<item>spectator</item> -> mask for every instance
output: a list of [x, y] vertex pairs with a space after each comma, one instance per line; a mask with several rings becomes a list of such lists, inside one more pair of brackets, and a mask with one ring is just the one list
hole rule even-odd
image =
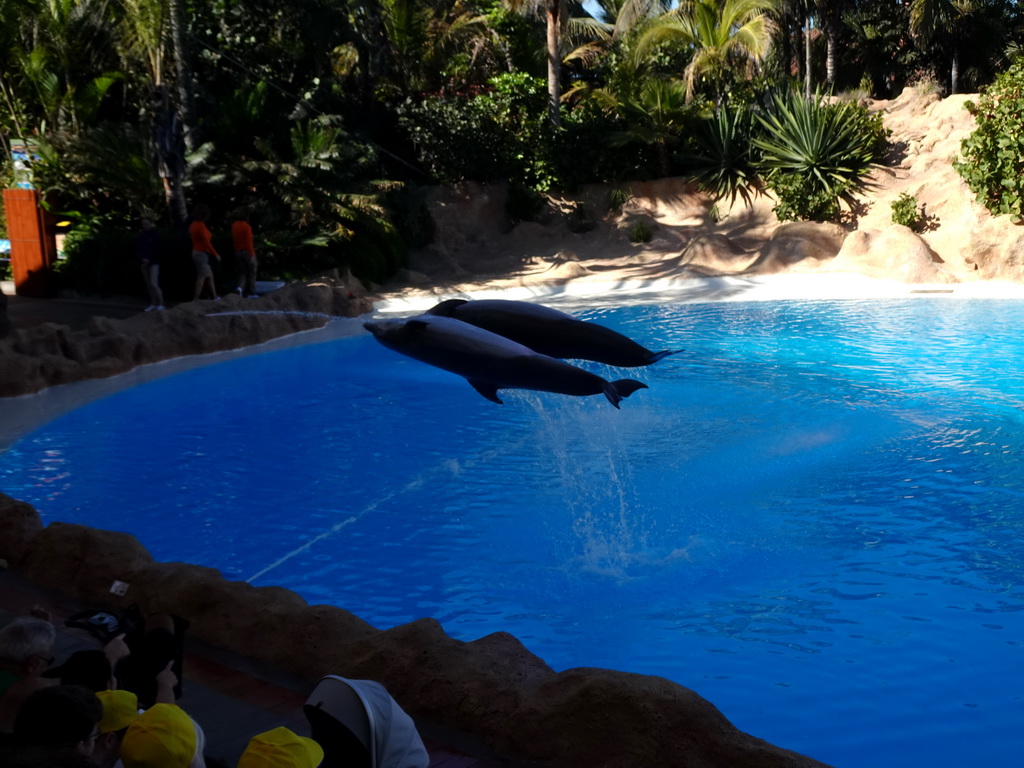
[[103, 715], [98, 725], [99, 735], [96, 741], [93, 756], [97, 768], [113, 768], [119, 759], [121, 745], [128, 728], [139, 716], [138, 700], [134, 693], [121, 690], [104, 690], [96, 694], [103, 707]]
[[257, 298], [255, 284], [257, 266], [252, 229], [249, 223], [249, 214], [247, 209], [239, 208], [235, 212], [231, 230], [234, 252], [239, 273], [239, 281], [236, 291], [241, 295], [251, 298]]
[[219, 300], [216, 290], [212, 271], [209, 260], [211, 256], [220, 261], [220, 256], [215, 249], [211, 240], [211, 234], [205, 223], [211, 213], [207, 205], [197, 205], [193, 213], [193, 220], [189, 227], [189, 232], [192, 244], [192, 258], [196, 271], [196, 281], [194, 295], [194, 300], [198, 300], [202, 295], [204, 287], [208, 286], [213, 300]]
[[205, 737], [201, 728], [184, 711], [174, 704], [157, 703], [138, 717], [128, 728], [122, 741], [120, 753], [124, 768], [205, 768], [203, 753]]
[[58, 685], [37, 690], [27, 697], [18, 711], [14, 724], [15, 743], [21, 747], [54, 750], [72, 748], [84, 755], [91, 756], [100, 731], [98, 727], [103, 715], [103, 707], [95, 693], [82, 686]]
[[13, 620], [0, 630], [0, 733], [11, 733], [17, 713], [22, 704], [32, 693], [55, 683], [42, 677], [42, 673], [53, 663], [56, 630], [50, 622], [32, 617], [21, 617]]
[[299, 736], [287, 728], [279, 727], [253, 737], [238, 762], [237, 768], [317, 768], [323, 760], [324, 750], [312, 739]]
[[312, 736], [324, 750], [323, 768], [428, 768], [430, 760], [413, 721], [381, 684], [375, 681], [346, 679], [335, 674], [320, 679], [302, 708], [310, 725]]
[[164, 310], [163, 296], [159, 283], [159, 279], [162, 247], [159, 233], [153, 220], [145, 217], [140, 220], [141, 230], [136, 239], [136, 256], [150, 299], [150, 305], [143, 311]]

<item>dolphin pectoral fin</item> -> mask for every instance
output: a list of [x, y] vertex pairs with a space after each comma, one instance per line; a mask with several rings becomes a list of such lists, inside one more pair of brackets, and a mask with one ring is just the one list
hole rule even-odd
[[466, 379], [474, 389], [485, 398], [491, 401], [500, 404], [504, 402], [497, 397], [497, 386], [492, 383], [479, 380]]
[[467, 303], [467, 300], [461, 299], [449, 299], [439, 303], [425, 313], [428, 315], [450, 317], [454, 309], [463, 304]]
[[683, 351], [684, 350], [665, 350], [656, 353], [652, 353], [647, 359], [645, 364], [653, 364], [671, 355], [673, 355]]
[[648, 388], [646, 384], [635, 380], [627, 379], [623, 379], [610, 382], [606, 382], [603, 388], [603, 392], [611, 404], [618, 409], [621, 399], [629, 396], [639, 389]]

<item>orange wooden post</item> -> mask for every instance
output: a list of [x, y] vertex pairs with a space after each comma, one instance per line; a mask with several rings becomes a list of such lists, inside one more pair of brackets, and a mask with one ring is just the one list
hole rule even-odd
[[3, 194], [9, 239], [11, 244], [11, 264], [16, 295], [46, 298], [53, 295], [52, 266], [56, 259], [56, 242], [50, 222], [51, 216], [40, 207], [39, 191], [30, 189], [4, 189]]

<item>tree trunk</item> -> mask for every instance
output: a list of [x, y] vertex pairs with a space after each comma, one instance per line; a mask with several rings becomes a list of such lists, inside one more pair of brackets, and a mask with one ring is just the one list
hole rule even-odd
[[165, 201], [170, 223], [175, 227], [183, 226], [188, 216], [182, 181], [185, 166], [181, 148], [181, 140], [178, 115], [166, 85], [155, 88], [152, 99], [153, 121], [153, 140], [156, 151], [157, 170], [163, 184]]
[[829, 87], [834, 87], [835, 81], [835, 73], [836, 35], [830, 24], [830, 29], [826, 32], [826, 81]]
[[560, 124], [560, 10], [561, 0], [548, 0], [546, 13], [547, 31], [548, 85], [549, 103], [549, 115], [551, 123], [557, 128]]
[[950, 81], [951, 89], [950, 93], [955, 94], [959, 93], [960, 59], [959, 44], [954, 41], [953, 53], [951, 65]]
[[176, 76], [175, 84], [179, 114], [181, 121], [186, 149], [190, 152], [195, 151], [201, 143], [195, 106], [193, 82], [185, 33], [180, 0], [170, 0], [169, 5], [170, 25]]
[[808, 7], [805, 32], [805, 96], [809, 99], [812, 93], [812, 45], [811, 41], [812, 19], [810, 12], [810, 8]]

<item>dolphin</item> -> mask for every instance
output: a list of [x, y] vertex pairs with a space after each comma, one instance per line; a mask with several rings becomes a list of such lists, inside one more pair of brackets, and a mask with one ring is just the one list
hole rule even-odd
[[560, 359], [582, 359], [620, 367], [636, 367], [649, 365], [682, 350], [651, 351], [618, 332], [595, 323], [584, 321], [557, 310], [530, 302], [506, 300], [475, 300], [449, 299], [436, 305], [426, 314], [454, 318], [513, 340], [541, 354]]
[[489, 400], [501, 404], [497, 389], [524, 389], [580, 396], [603, 394], [618, 409], [621, 399], [648, 385], [638, 381], [625, 379], [610, 382], [595, 374], [548, 356], [540, 354], [510, 339], [452, 318], [423, 315], [406, 319], [388, 319], [369, 321], [363, 324], [383, 346], [412, 358], [464, 377], [476, 391]]

